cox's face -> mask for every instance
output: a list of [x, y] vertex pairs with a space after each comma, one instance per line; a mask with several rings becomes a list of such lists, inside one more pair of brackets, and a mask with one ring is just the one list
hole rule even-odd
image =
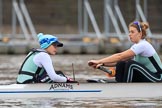
[[142, 36], [142, 33], [140, 32], [138, 32], [137, 28], [136, 28], [132, 26], [130, 26], [129, 29], [129, 37], [131, 41], [131, 42], [136, 43], [138, 43], [140, 40]]
[[57, 45], [53, 44], [52, 44], [45, 50], [51, 55], [55, 55], [57, 52]]

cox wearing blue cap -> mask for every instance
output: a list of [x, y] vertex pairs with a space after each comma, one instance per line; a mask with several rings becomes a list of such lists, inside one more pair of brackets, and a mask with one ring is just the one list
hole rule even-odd
[[63, 47], [63, 44], [58, 41], [58, 38], [52, 35], [47, 34], [45, 35], [42, 33], [40, 33], [36, 36], [38, 36], [39, 42], [40, 44], [42, 49], [46, 49], [47, 48], [52, 44], [53, 44], [59, 47]]
[[62, 43], [58, 41], [58, 38], [52, 35], [40, 33], [37, 35], [40, 46], [40, 49], [32, 49], [26, 57], [19, 71], [19, 73], [17, 77], [17, 82], [18, 84], [31, 83], [45, 83], [62, 82], [74, 82], [70, 78], [66, 77], [60, 70], [59, 72], [54, 69], [51, 57], [49, 56], [51, 55], [55, 55], [57, 51], [57, 47], [63, 47], [63, 45]]
[[38, 36], [38, 39], [41, 49], [45, 49], [48, 53], [53, 55], [54, 54], [56, 53], [57, 49], [57, 47], [63, 47], [63, 43], [59, 42], [57, 37], [56, 37], [52, 35], [46, 34], [45, 35], [42, 33], [40, 33], [36, 36]]

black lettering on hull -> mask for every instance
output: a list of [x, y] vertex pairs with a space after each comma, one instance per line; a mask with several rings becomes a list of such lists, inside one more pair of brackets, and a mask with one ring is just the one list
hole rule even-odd
[[50, 90], [63, 89], [73, 89], [73, 85], [68, 83], [55, 83], [51, 84], [51, 85], [49, 89]]

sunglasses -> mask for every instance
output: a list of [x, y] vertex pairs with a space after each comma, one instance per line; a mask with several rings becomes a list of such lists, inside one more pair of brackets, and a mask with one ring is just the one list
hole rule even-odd
[[136, 21], [132, 23], [136, 25], [139, 32], [143, 31], [142, 30], [139, 22], [137, 21]]

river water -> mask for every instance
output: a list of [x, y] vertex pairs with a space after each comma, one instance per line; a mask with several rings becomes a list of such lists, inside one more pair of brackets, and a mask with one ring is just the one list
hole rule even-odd
[[[50, 98], [39, 98], [29, 99], [23, 98], [25, 99], [20, 98], [22, 99], [0, 99], [0, 107], [5, 108], [72, 108], [70, 107], [79, 108], [108, 108], [162, 108], [162, 98], [144, 99], [116, 99], [96, 98], [97, 99], [91, 98], [75, 98], [71, 99], [67, 98], [60, 99]], [[104, 57], [106, 57], [106, 55], [54, 55], [56, 56], [52, 56], [52, 58], [55, 68], [55, 70], [61, 70], [68, 76], [72, 78], [73, 78], [73, 70], [75, 74], [75, 79], [81, 82], [83, 82], [90, 78], [106, 78], [106, 77], [103, 72], [99, 71], [100, 70], [95, 70], [87, 66], [87, 61], [91, 59], [96, 59]], [[0, 55], [0, 84], [2, 85], [7, 84], [11, 84], [15, 83], [15, 80], [18, 73], [18, 71], [25, 57], [25, 55]]]

